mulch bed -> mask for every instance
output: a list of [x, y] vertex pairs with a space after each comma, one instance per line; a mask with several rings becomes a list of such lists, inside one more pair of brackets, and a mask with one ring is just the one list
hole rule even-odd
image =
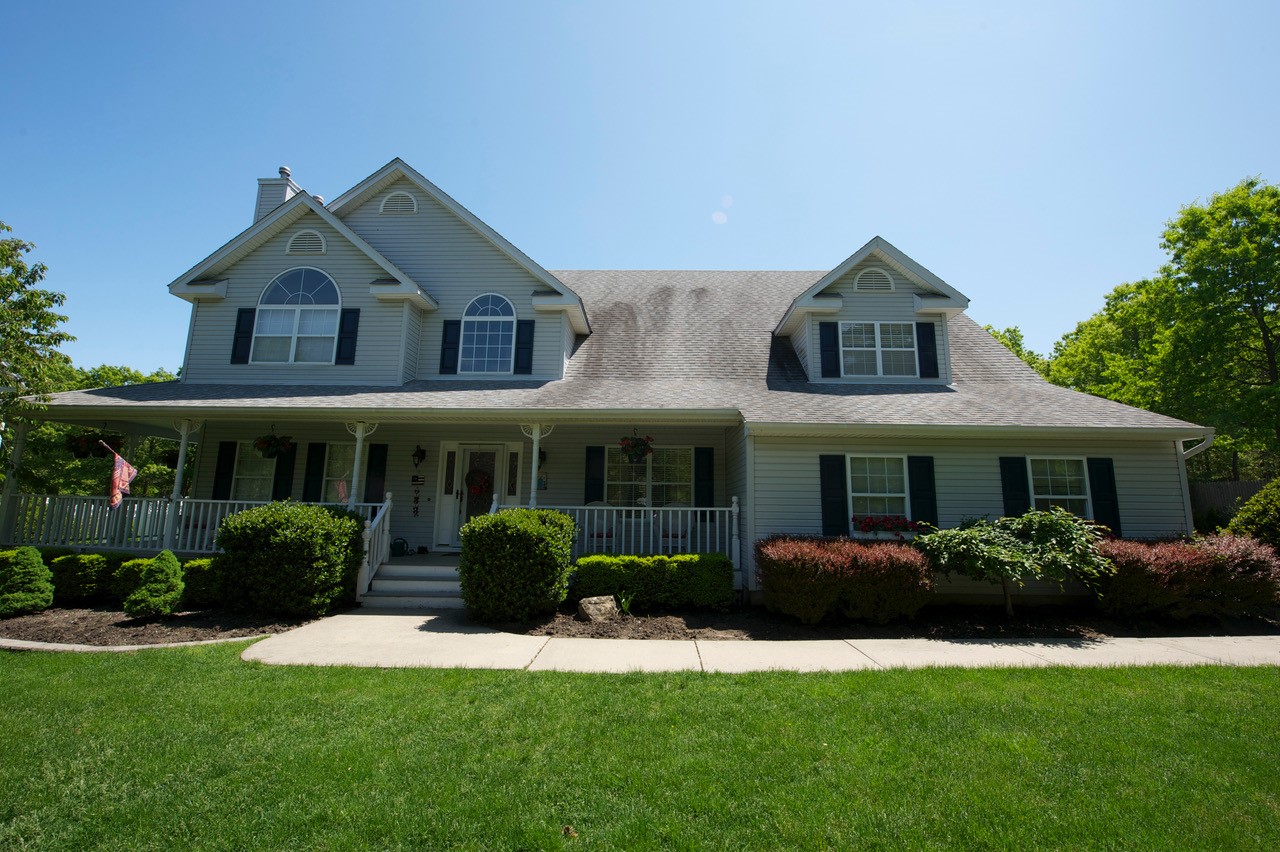
[[105, 646], [154, 644], [244, 637], [283, 632], [303, 624], [306, 620], [287, 620], [270, 617], [252, 616], [213, 610], [175, 614], [167, 618], [131, 618], [118, 609], [107, 607], [86, 608], [52, 608], [41, 612], [0, 620], [0, 637], [33, 641]]
[[[690, 640], [776, 640], [888, 638], [973, 639], [1086, 639], [1210, 635], [1280, 635], [1280, 612], [1248, 619], [1184, 621], [1146, 619], [1124, 620], [1102, 615], [1087, 607], [1025, 608], [1012, 617], [1005, 616], [1001, 607], [943, 605], [926, 608], [913, 620], [882, 626], [841, 623], [805, 625], [789, 617], [773, 614], [761, 607], [739, 607], [723, 613], [695, 612], [660, 612], [636, 615], [619, 614], [614, 620], [592, 623], [579, 620], [570, 608], [531, 623], [491, 625], [505, 632], [556, 637]], [[0, 620], [0, 637], [38, 641], [105, 646], [153, 644], [242, 637], [283, 632], [306, 623], [306, 619], [290, 620], [215, 611], [183, 613], [166, 618], [131, 618], [115, 608], [53, 608], [43, 612]]]

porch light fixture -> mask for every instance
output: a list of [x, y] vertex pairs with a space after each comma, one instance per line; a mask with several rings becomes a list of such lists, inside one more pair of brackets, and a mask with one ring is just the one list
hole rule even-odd
[[426, 459], [426, 451], [419, 445], [417, 445], [415, 451], [410, 455], [414, 466], [416, 468]]

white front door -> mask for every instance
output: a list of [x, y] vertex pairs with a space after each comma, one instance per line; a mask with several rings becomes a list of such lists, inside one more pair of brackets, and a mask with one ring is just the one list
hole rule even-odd
[[501, 444], [461, 444], [445, 442], [441, 446], [441, 456], [436, 525], [436, 548], [460, 549], [459, 529], [472, 517], [489, 512], [495, 495], [505, 493], [506, 447]]

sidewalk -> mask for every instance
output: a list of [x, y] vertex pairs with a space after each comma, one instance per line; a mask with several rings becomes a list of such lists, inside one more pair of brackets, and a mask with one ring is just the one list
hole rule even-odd
[[691, 641], [554, 638], [503, 633], [470, 623], [460, 612], [410, 613], [362, 609], [317, 621], [253, 644], [242, 658], [277, 665], [343, 665], [377, 667], [486, 668], [589, 672], [674, 671], [741, 672], [780, 670], [808, 672], [943, 666], [973, 667], [1108, 666], [1168, 664], [1280, 665], [1280, 636], [1153, 638], [1120, 638], [1097, 641], [1071, 639], [942, 641], [925, 639], [762, 641]]

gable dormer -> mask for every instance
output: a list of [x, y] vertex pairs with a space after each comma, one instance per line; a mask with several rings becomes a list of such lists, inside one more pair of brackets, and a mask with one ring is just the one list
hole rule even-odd
[[789, 338], [811, 381], [907, 384], [947, 384], [951, 378], [946, 319], [968, 306], [967, 298], [878, 236], [816, 282], [792, 302], [773, 334]]

